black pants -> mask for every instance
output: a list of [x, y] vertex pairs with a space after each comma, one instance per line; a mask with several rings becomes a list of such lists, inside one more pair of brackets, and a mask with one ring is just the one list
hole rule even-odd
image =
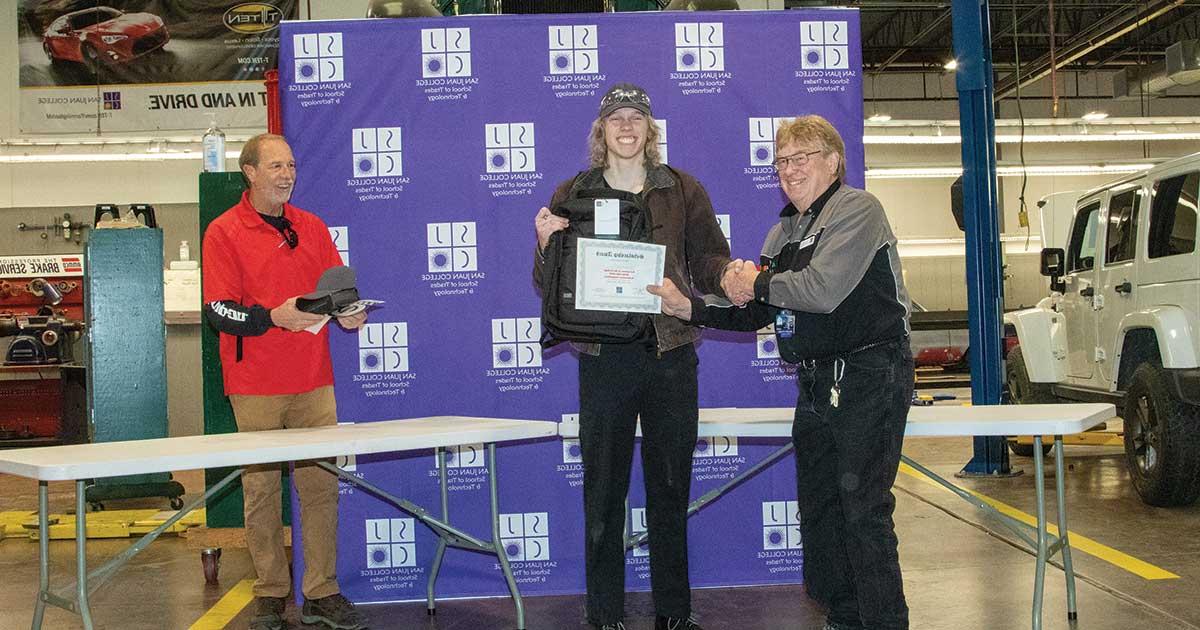
[[[828, 608], [829, 621], [840, 628], [875, 630], [908, 629], [908, 610], [904, 596], [893, 518], [895, 499], [891, 491], [898, 469], [904, 430], [913, 390], [913, 363], [907, 341], [900, 341], [848, 355], [842, 359], [801, 364], [798, 374], [799, 393], [793, 429], [804, 557], [803, 573], [807, 594]], [[838, 406], [831, 405], [831, 390], [838, 375]]]
[[697, 356], [691, 343], [658, 356], [656, 349], [641, 344], [605, 345], [598, 356], [580, 356], [580, 438], [584, 471], [585, 553], [588, 622], [598, 625], [617, 623], [624, 614], [625, 555], [624, 540], [625, 508], [638, 414], [643, 432], [641, 454], [645, 482], [647, 523], [653, 597], [657, 614], [685, 619], [690, 613], [690, 589], [687, 550], [687, 518], [693, 454], [697, 437], [698, 410], [697, 387]]

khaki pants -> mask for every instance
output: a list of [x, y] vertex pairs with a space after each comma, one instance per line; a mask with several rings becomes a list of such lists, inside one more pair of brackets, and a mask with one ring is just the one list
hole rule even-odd
[[[286, 597], [291, 589], [289, 563], [285, 548], [281, 518], [281, 464], [248, 466], [242, 476], [246, 537], [249, 550], [258, 578], [253, 587], [254, 595], [260, 597]], [[341, 592], [336, 577], [336, 551], [338, 484], [336, 476], [311, 462], [295, 462], [292, 479], [298, 493], [301, 509], [303, 548], [306, 568], [301, 590], [306, 598], [316, 599]], [[333, 386], [325, 386], [303, 394], [262, 396], [246, 395], [230, 395], [239, 432], [333, 425], [337, 423]], [[263, 441], [270, 441], [270, 434], [264, 434]]]

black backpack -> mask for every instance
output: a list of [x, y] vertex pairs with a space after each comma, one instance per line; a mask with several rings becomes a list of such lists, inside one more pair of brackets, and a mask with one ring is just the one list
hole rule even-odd
[[579, 190], [576, 195], [551, 209], [552, 214], [568, 219], [570, 227], [551, 235], [546, 249], [541, 281], [542, 291], [542, 320], [544, 331], [541, 345], [548, 347], [564, 341], [618, 344], [634, 342], [644, 337], [651, 322], [649, 314], [585, 310], [575, 309], [577, 238], [595, 238], [595, 202], [599, 199], [617, 199], [620, 205], [620, 240], [651, 243], [652, 227], [650, 211], [641, 196], [621, 190], [599, 188]]

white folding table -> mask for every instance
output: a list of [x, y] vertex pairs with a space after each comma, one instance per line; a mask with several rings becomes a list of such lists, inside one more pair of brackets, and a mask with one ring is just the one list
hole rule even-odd
[[[40, 584], [31, 628], [39, 630], [47, 603], [80, 615], [87, 630], [93, 628], [88, 596], [117, 569], [156, 539], [159, 535], [242, 474], [244, 466], [311, 459], [348, 482], [360, 486], [415, 516], [440, 537], [427, 589], [427, 604], [430, 615], [435, 611], [434, 588], [446, 547], [457, 547], [496, 555], [516, 606], [518, 629], [524, 629], [524, 607], [505, 553], [500, 545], [495, 457], [495, 443], [553, 436], [557, 434], [556, 422], [450, 416], [433, 417], [297, 429], [60, 446], [0, 451], [0, 472], [39, 480], [38, 512]], [[85, 485], [89, 479], [216, 467], [238, 468], [119, 555], [89, 573], [86, 561], [86, 516]], [[442, 513], [439, 518], [410, 501], [395, 496], [323, 460], [342, 456], [426, 449], [435, 449], [440, 473]], [[489, 473], [492, 540], [484, 541], [449, 524], [444, 447], [473, 443], [487, 443]], [[57, 592], [49, 586], [48, 481], [76, 481], [76, 576], [73, 584]]]
[[[940, 405], [910, 408], [905, 437], [960, 437], [1034, 435], [1034, 469], [1036, 492], [1036, 526], [1032, 527], [1003, 513], [973, 494], [961, 488], [904, 455], [900, 459], [924, 475], [992, 516], [1025, 542], [1037, 554], [1032, 611], [1032, 629], [1040, 630], [1046, 564], [1056, 554], [1061, 554], [1066, 577], [1068, 618], [1077, 618], [1075, 585], [1070, 553], [1064, 487], [1063, 436], [1084, 432], [1112, 418], [1116, 412], [1112, 404], [1083, 403], [1071, 404], [962, 406]], [[795, 408], [713, 408], [700, 410], [699, 437], [734, 437], [791, 438]], [[793, 451], [793, 446], [790, 442], [744, 470], [736, 477], [698, 497], [689, 506], [689, 516]], [[1056, 497], [1058, 536], [1049, 535], [1047, 528], [1042, 442], [1044, 434], [1053, 436], [1055, 445]], [[562, 423], [559, 435], [569, 438], [578, 437], [578, 424]], [[648, 531], [626, 537], [629, 548], [644, 543]]]

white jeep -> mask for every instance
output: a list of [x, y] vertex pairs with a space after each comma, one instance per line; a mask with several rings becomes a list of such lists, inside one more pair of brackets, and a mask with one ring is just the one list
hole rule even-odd
[[1021, 404], [1064, 401], [1112, 401], [1123, 420], [1126, 462], [1136, 489], [1144, 502], [1157, 506], [1188, 505], [1200, 495], [1200, 256], [1197, 215], [1200, 196], [1200, 153], [1165, 163], [1083, 194], [1076, 203], [1065, 248], [1049, 247], [1041, 252], [1041, 273], [1050, 277], [1052, 293], [1034, 308], [1005, 314], [1005, 323], [1014, 327], [1020, 344], [1006, 356], [1006, 374], [1011, 400]]

